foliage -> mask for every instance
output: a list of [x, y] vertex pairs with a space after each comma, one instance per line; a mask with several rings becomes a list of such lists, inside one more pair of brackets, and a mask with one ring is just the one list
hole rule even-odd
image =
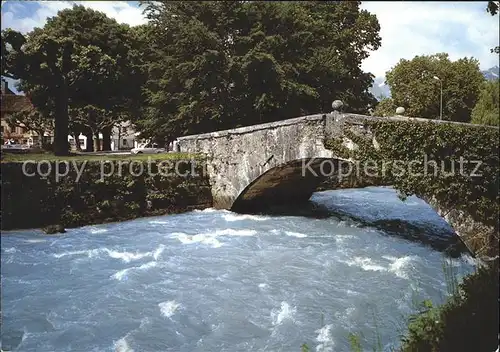
[[499, 126], [500, 122], [500, 104], [499, 100], [500, 92], [500, 79], [485, 82], [480, 93], [479, 99], [476, 105], [472, 111], [472, 123], [488, 125], [494, 125]]
[[462, 122], [469, 122], [472, 109], [476, 104], [481, 86], [485, 79], [479, 68], [479, 62], [472, 58], [464, 58], [451, 62], [446, 52], [428, 56], [417, 56], [411, 60], [401, 59], [396, 66], [386, 73], [386, 82], [390, 87], [391, 95], [395, 105], [405, 107], [407, 116], [431, 118], [440, 118], [440, 97], [442, 84], [443, 104], [443, 119]]
[[373, 111], [373, 116], [380, 116], [384, 117], [397, 115], [396, 114], [396, 109], [397, 107], [392, 98], [383, 98], [376, 106], [374, 113]]
[[[381, 173], [381, 184], [392, 184], [404, 197], [414, 194], [425, 199], [436, 199], [443, 208], [460, 210], [470, 215], [472, 219], [498, 230], [499, 192], [498, 168], [499, 164], [499, 130], [493, 127], [479, 126], [473, 128], [469, 125], [445, 124], [429, 122], [399, 121], [377, 120], [366, 124], [379, 145], [378, 149], [374, 147], [373, 139], [346, 130], [346, 135], [359, 147], [352, 152], [341, 145], [341, 141], [328, 141], [327, 146], [333, 149], [338, 156], [350, 158], [354, 160], [376, 162], [378, 166], [385, 165], [385, 172]], [[495, 254], [494, 244], [499, 241], [494, 238], [484, 238], [478, 237], [474, 245], [480, 255], [484, 251]]]
[[349, 333], [348, 338], [351, 347], [351, 351], [354, 352], [362, 352], [362, 348], [359, 336], [355, 334], [351, 333]]
[[29, 110], [24, 110], [16, 112], [10, 114], [6, 117], [6, 121], [10, 126], [15, 127], [21, 127], [25, 128], [29, 131], [33, 131], [36, 132], [40, 139], [40, 146], [45, 147], [44, 139], [43, 137], [45, 132], [52, 132], [54, 129], [54, 121], [43, 116], [38, 110], [34, 108], [30, 108]]
[[[210, 186], [202, 171], [203, 164], [191, 161], [178, 163], [179, 174], [190, 173], [193, 167], [195, 173], [187, 177], [175, 175], [169, 176], [158, 173], [158, 166], [169, 167], [169, 164], [160, 164], [165, 158], [159, 159], [139, 157], [135, 158], [102, 158], [93, 160], [78, 158], [71, 160], [49, 160], [51, 171], [46, 178], [39, 175], [29, 176], [23, 173], [22, 162], [2, 162], [2, 230], [21, 228], [36, 228], [57, 224], [67, 227], [73, 227], [112, 221], [119, 221], [144, 216], [180, 212], [199, 207], [207, 207], [212, 205]], [[27, 163], [25, 167], [27, 174], [36, 173], [37, 165], [44, 174], [48, 171], [47, 161], [39, 164]], [[68, 175], [56, 179], [55, 172], [57, 168], [63, 176], [68, 167], [64, 161], [69, 163]], [[76, 168], [83, 171], [77, 183], [78, 174]], [[175, 155], [171, 158], [183, 158], [183, 155]], [[112, 166], [115, 172], [109, 173]], [[103, 174], [111, 176], [102, 178]]]
[[496, 15], [498, 13], [499, 7], [498, 2], [492, 1], [488, 1], [487, 10], [491, 15]]
[[[494, 1], [488, 1], [488, 4], [486, 9], [488, 13], [489, 13], [493, 16], [497, 15], [499, 10], [499, 6], [498, 2]], [[500, 46], [496, 46], [495, 48], [491, 49], [492, 54], [493, 53], [500, 54]]]
[[124, 112], [131, 99], [140, 96], [140, 78], [142, 73], [135, 65], [133, 45], [128, 26], [119, 24], [102, 13], [80, 6], [60, 11], [56, 17], [49, 18], [44, 28], [36, 28], [25, 36], [10, 29], [2, 30], [2, 44], [6, 50], [2, 52], [2, 75], [21, 80], [19, 88], [28, 95], [36, 108], [47, 118], [53, 117], [55, 121], [55, 153], [62, 155], [67, 154], [68, 116], [68, 107], [75, 108], [90, 105], [103, 109]]
[[116, 124], [117, 120], [115, 115], [111, 111], [103, 109], [98, 108], [93, 105], [87, 105], [77, 108], [73, 108], [69, 110], [72, 118], [72, 123], [81, 125], [89, 128], [93, 135], [98, 135], [98, 133], [106, 128], [111, 127]]
[[402, 342], [401, 350], [405, 352], [422, 351], [436, 352], [447, 351], [494, 351], [498, 345], [498, 326], [499, 322], [498, 309], [498, 292], [499, 288], [498, 273], [498, 260], [488, 266], [480, 266], [476, 273], [466, 276], [458, 288], [458, 292], [452, 296], [443, 306], [435, 307], [428, 301], [424, 301], [421, 311], [411, 316], [409, 320], [408, 331]]
[[360, 64], [370, 51], [380, 47], [379, 26], [375, 16], [359, 8], [360, 2], [250, 2], [246, 1], [218, 2], [148, 2], [143, 3], [150, 25], [147, 31], [150, 58], [146, 64], [149, 78], [145, 92], [149, 106], [137, 125], [144, 135], [169, 139], [177, 136], [272, 121], [330, 109], [331, 100], [338, 97], [353, 111], [365, 111], [375, 100], [368, 90], [373, 80], [373, 75], [361, 71]]

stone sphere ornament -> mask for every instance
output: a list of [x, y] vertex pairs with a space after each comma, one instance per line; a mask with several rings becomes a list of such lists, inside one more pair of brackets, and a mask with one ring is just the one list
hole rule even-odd
[[343, 106], [343, 102], [339, 100], [335, 100], [334, 102], [333, 100], [332, 106], [333, 110], [338, 110]]

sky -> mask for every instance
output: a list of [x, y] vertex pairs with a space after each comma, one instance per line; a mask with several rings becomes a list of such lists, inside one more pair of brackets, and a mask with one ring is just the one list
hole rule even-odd
[[[486, 12], [487, 1], [463, 2], [436, 2], [432, 1], [412, 2], [407, 1], [395, 2], [371, 1], [362, 3], [361, 7], [376, 15], [381, 26], [380, 35], [383, 43], [378, 50], [373, 52], [362, 64], [363, 70], [374, 74], [377, 82], [383, 82], [385, 74], [402, 58], [411, 59], [417, 55], [426, 55], [441, 52], [447, 52], [452, 60], [464, 57], [474, 57], [479, 60], [481, 69], [485, 70], [498, 65], [498, 55], [492, 54], [489, 49], [499, 44], [499, 16], [492, 16]], [[44, 25], [48, 17], [55, 16], [59, 10], [71, 7], [76, 3], [101, 11], [120, 22], [136, 25], [146, 22], [138, 2], [111, 1], [2, 1], [1, 20], [2, 29], [9, 27], [24, 33]]]

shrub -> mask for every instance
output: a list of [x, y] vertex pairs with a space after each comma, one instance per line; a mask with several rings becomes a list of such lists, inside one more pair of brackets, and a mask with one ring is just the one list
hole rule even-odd
[[43, 149], [46, 151], [51, 152], [53, 151], [53, 144], [49, 142], [50, 143], [46, 143], [43, 145]]
[[499, 281], [498, 276], [498, 260], [495, 260], [491, 265], [479, 267], [476, 273], [466, 276], [458, 288], [457, 294], [452, 295], [444, 305], [434, 308], [430, 302], [425, 301], [420, 312], [411, 316], [407, 335], [403, 338], [401, 351], [410, 352], [483, 351], [487, 352], [494, 351], [498, 345], [498, 327], [499, 323], [498, 300]]

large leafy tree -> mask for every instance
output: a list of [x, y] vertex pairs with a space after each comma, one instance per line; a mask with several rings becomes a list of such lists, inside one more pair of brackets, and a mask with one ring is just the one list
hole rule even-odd
[[499, 101], [500, 89], [500, 82], [498, 79], [485, 82], [483, 86], [477, 103], [472, 112], [472, 123], [489, 125], [493, 125], [500, 126], [500, 105]]
[[440, 118], [440, 106], [441, 84], [443, 95], [443, 119], [464, 122], [470, 122], [471, 112], [477, 101], [482, 84], [485, 80], [479, 68], [479, 62], [472, 58], [463, 58], [456, 61], [451, 61], [446, 53], [427, 56], [417, 56], [411, 60], [401, 59], [396, 66], [386, 73], [386, 82], [390, 87], [392, 99], [395, 105], [404, 107], [408, 116], [431, 118]]
[[144, 133], [167, 138], [182, 134], [195, 133], [271, 121], [329, 110], [333, 99], [342, 99], [353, 111], [365, 111], [375, 100], [368, 90], [373, 80], [373, 76], [360, 70], [361, 60], [380, 46], [379, 26], [375, 16], [359, 9], [359, 2], [256, 2], [234, 1], [230, 2], [146, 2], [145, 12], [150, 21], [149, 52], [152, 56], [147, 65], [149, 78], [146, 93], [149, 108], [139, 126]]
[[41, 147], [45, 147], [45, 141], [44, 137], [45, 133], [51, 133], [54, 129], [54, 120], [46, 117], [43, 114], [33, 107], [15, 112], [7, 116], [6, 121], [11, 127], [21, 127], [27, 130], [36, 132], [39, 137], [39, 143]]
[[60, 11], [56, 17], [49, 18], [44, 28], [36, 28], [25, 36], [10, 29], [2, 31], [2, 42], [6, 50], [2, 56], [2, 75], [21, 80], [19, 87], [29, 94], [35, 107], [42, 112], [52, 111], [55, 121], [55, 136], [54, 150], [56, 154], [63, 155], [68, 153], [68, 144], [67, 140], [69, 119], [68, 108], [82, 108], [90, 105], [100, 109], [113, 110], [119, 112], [125, 110], [130, 101], [139, 94], [142, 87], [132, 84], [137, 72], [129, 54], [133, 45], [127, 25], [118, 24], [115, 20], [109, 18], [103, 13], [75, 5], [73, 8]]
[[[94, 150], [99, 150], [100, 143], [99, 132], [105, 131], [117, 123], [117, 117], [113, 114], [111, 110], [100, 109], [93, 105], [87, 105], [80, 107], [70, 109], [70, 113], [72, 124], [76, 124], [75, 128], [82, 128], [81, 125], [85, 129], [90, 130], [91, 134], [94, 138]], [[104, 132], [103, 137], [104, 139]]]
[[[38, 91], [44, 90], [50, 95], [54, 102], [56, 122], [55, 127], [55, 154], [64, 155], [68, 153], [67, 135], [68, 131], [68, 116], [67, 112], [68, 102], [68, 89], [75, 82], [66, 73], [70, 70], [72, 53], [74, 48], [74, 43], [66, 38], [55, 39], [36, 30], [26, 37], [19, 33], [8, 29], [2, 32], [2, 41], [6, 50], [1, 54], [5, 65], [2, 65], [2, 75], [16, 79], [22, 79], [26, 86], [27, 81], [34, 87], [41, 86]], [[41, 106], [34, 101], [36, 107]]]

